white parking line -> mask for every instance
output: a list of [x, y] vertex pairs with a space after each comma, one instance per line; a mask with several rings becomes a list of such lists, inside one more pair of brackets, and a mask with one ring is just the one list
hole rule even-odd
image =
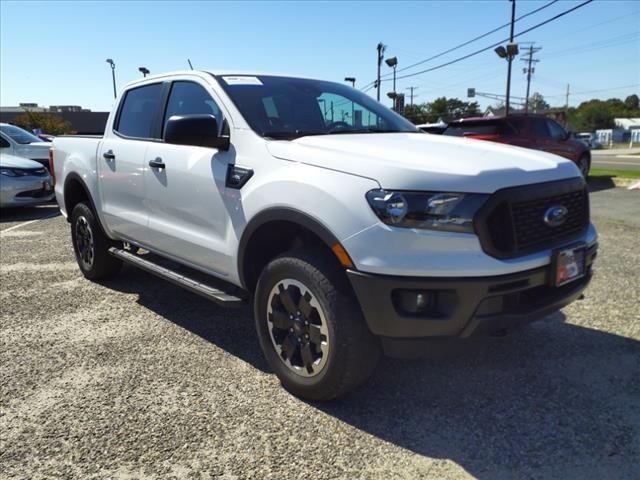
[[15, 225], [6, 229], [0, 230], [0, 233], [3, 233], [11, 231], [25, 226], [39, 221], [55, 217], [56, 216], [60, 214], [57, 211], [56, 213], [48, 216], [33, 220], [21, 223], [17, 225]]

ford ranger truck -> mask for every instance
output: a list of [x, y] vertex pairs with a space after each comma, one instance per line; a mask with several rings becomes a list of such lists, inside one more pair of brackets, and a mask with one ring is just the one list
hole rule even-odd
[[364, 93], [342, 84], [305, 78], [231, 72], [187, 71], [147, 77], [126, 85], [117, 99], [103, 137], [58, 137], [53, 141], [52, 162], [57, 202], [69, 222], [76, 259], [84, 277], [95, 281], [116, 274], [126, 262], [228, 307], [252, 302], [257, 334], [265, 358], [286, 389], [303, 398], [320, 401], [336, 398], [367, 380], [381, 354], [404, 356], [429, 350], [429, 340], [466, 338], [502, 332], [544, 317], [579, 298], [590, 280], [598, 235], [590, 221], [587, 185], [574, 163], [552, 154], [484, 141], [426, 134]]

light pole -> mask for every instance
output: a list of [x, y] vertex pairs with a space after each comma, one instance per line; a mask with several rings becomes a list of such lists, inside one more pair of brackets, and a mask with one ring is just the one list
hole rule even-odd
[[145, 78], [150, 72], [146, 67], [145, 67], [139, 67], [138, 70], [142, 73]]
[[393, 92], [394, 96], [389, 98], [394, 98], [394, 104], [393, 102], [394, 108], [394, 112], [396, 109], [396, 101], [395, 99], [397, 98], [396, 93], [396, 70], [398, 62], [397, 57], [391, 57], [387, 59], [386, 58], [385, 62], [388, 66], [393, 68]]
[[355, 88], [355, 84], [356, 78], [354, 77], [346, 77], [345, 76], [344, 81], [347, 82], [351, 83], [353, 88]]
[[117, 96], [116, 86], [115, 75], [115, 64], [113, 60], [109, 58], [110, 59], [106, 59], [106, 62], [111, 65], [112, 74], [113, 88], [114, 98], [118, 97]]
[[501, 46], [497, 47], [494, 51], [502, 58], [506, 58], [508, 62], [507, 84], [506, 89], [505, 116], [509, 115], [510, 105], [510, 93], [512, 62], [513, 58], [518, 54], [518, 45], [514, 41], [515, 6], [515, 0], [510, 0], [512, 8], [511, 11], [510, 38], [506, 48]]
[[375, 86], [377, 90], [377, 101], [380, 102], [381, 70], [381, 65], [386, 47], [381, 41], [377, 46], [377, 79], [375, 83]]

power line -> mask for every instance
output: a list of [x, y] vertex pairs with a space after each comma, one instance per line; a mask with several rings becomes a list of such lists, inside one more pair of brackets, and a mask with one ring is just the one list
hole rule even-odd
[[[398, 70], [398, 72], [405, 71], [418, 65], [420, 65], [463, 47], [473, 42], [483, 38], [504, 28], [510, 26], [511, 22], [509, 22], [488, 32], [443, 52], [416, 63], [409, 65]], [[514, 22], [516, 22], [524, 18], [534, 14], [552, 5], [559, 0], [554, 0], [538, 8], [515, 19]]]
[[[397, 77], [397, 80], [408, 78], [419, 75], [442, 68], [461, 61], [479, 54], [483, 52], [494, 48], [510, 39], [505, 39], [466, 55], [442, 64], [421, 71], [408, 74]], [[523, 35], [566, 15], [592, 2], [594, 0], [587, 0], [582, 3], [574, 7], [552, 17], [519, 33], [514, 35], [514, 38]], [[387, 81], [386, 78], [380, 81]]]
[[[435, 59], [447, 54], [488, 36], [506, 27], [510, 26], [511, 22], [509, 22], [474, 38], [438, 54], [428, 58], [402, 68], [396, 72], [401, 72]], [[559, 0], [553, 0], [546, 4], [515, 19], [516, 22], [549, 7]], [[391, 76], [391, 74], [383, 74], [382, 78]], [[374, 83], [375, 81], [362, 87], [365, 88]]]
[[[571, 95], [579, 95], [586, 94], [603, 92], [608, 91], [617, 90], [636, 87], [640, 87], [640, 84], [630, 84], [632, 85], [627, 85], [615, 87], [600, 89], [586, 91], [576, 92], [571, 92]], [[564, 94], [546, 95], [545, 94], [545, 98], [564, 97], [567, 93], [562, 93]]]

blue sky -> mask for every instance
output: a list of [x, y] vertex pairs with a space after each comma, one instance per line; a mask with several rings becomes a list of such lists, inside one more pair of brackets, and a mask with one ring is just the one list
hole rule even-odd
[[[114, 58], [118, 87], [140, 76], [137, 68], [144, 65], [154, 73], [186, 69], [189, 57], [196, 68], [285, 72], [338, 81], [348, 75], [357, 77], [356, 88], [376, 79], [376, 45], [380, 40], [387, 45], [387, 56], [398, 56], [399, 68], [425, 59], [508, 22], [511, 8], [507, 0], [480, 1], [376, 2], [196, 2], [159, 1], [127, 2], [20, 2], [4, 0], [0, 4], [0, 104], [6, 106], [26, 102], [81, 105], [94, 110], [110, 110], [113, 101], [110, 69], [104, 59]], [[624, 97], [640, 91], [640, 1], [595, 1], [516, 40], [542, 46], [531, 89], [540, 92], [552, 104], [562, 105], [567, 82], [571, 85], [570, 105], [592, 98]], [[490, 50], [472, 58], [432, 72], [398, 81], [397, 92], [416, 85], [416, 103], [441, 96], [465, 98], [468, 86], [483, 92], [504, 94], [507, 63]], [[507, 28], [463, 48], [424, 64], [423, 68], [437, 65], [509, 37]], [[516, 24], [516, 33], [583, 2], [576, 0], [562, 0]], [[514, 61], [512, 95], [524, 97], [526, 85], [522, 61]], [[516, 17], [533, 10], [549, 1], [517, 1]], [[478, 99], [483, 106], [494, 104], [492, 100]], [[390, 82], [383, 84], [383, 92], [391, 90]], [[384, 74], [391, 70], [383, 64]]]

